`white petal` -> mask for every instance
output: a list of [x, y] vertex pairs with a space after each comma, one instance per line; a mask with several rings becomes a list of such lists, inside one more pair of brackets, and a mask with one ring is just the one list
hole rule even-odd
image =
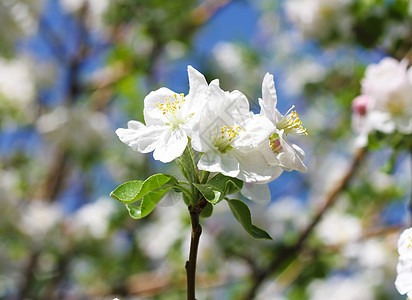
[[159, 143], [159, 138], [164, 131], [169, 129], [165, 126], [146, 126], [136, 121], [131, 121], [128, 123], [129, 129], [120, 128], [115, 131], [121, 141], [126, 144], [134, 150], [143, 153], [147, 153], [152, 151], [156, 148]]
[[412, 260], [401, 260], [400, 258], [397, 268], [398, 275], [395, 281], [395, 285], [400, 294], [404, 294], [412, 292]]
[[408, 259], [412, 260], [412, 228], [406, 228], [402, 233], [399, 238], [398, 243], [398, 250], [399, 254], [402, 259]]
[[270, 195], [270, 191], [267, 184], [244, 183], [244, 185], [241, 191], [241, 194], [248, 199], [260, 204], [267, 204], [269, 203], [271, 199]]
[[187, 96], [192, 102], [192, 99], [196, 99], [196, 103], [199, 99], [196, 98], [202, 97], [201, 98], [205, 96], [207, 92], [208, 86], [207, 82], [203, 74], [198, 71], [191, 66], [189, 64], [188, 68], [189, 86], [190, 86], [189, 93]]
[[272, 74], [266, 73], [263, 80], [262, 85], [262, 99], [260, 99], [259, 103], [261, 107], [261, 114], [273, 120], [274, 120], [275, 116], [275, 109], [277, 105], [277, 96], [275, 86], [274, 79]]
[[228, 94], [229, 98], [229, 106], [224, 108], [226, 113], [230, 116], [231, 119], [235, 120], [236, 123], [239, 123], [249, 118], [252, 114], [250, 111], [250, 107], [249, 102], [246, 96], [242, 93], [240, 91], [234, 90]]
[[288, 171], [297, 170], [301, 172], [307, 172], [307, 168], [304, 164], [302, 160], [305, 155], [302, 149], [297, 146], [286, 141], [283, 137], [283, 132], [279, 133], [279, 138], [283, 151], [278, 154], [279, 163], [281, 167]]
[[259, 104], [261, 108], [260, 114], [270, 119], [272, 122], [277, 123], [282, 117], [281, 113], [276, 109], [277, 103], [277, 98], [274, 80], [272, 74], [266, 73], [262, 83], [262, 99], [259, 99]]
[[164, 125], [164, 119], [163, 112], [156, 105], [164, 102], [165, 98], [169, 97], [173, 97], [176, 93], [171, 90], [163, 87], [155, 91], [150, 92], [144, 99], [144, 108], [143, 112], [146, 125]]
[[[266, 183], [276, 179], [272, 177], [273, 173], [271, 169], [263, 155], [259, 151], [255, 150], [250, 151], [246, 152], [238, 151], [236, 149], [232, 150], [240, 165], [240, 172], [236, 177], [244, 181], [254, 183]], [[278, 177], [281, 172], [275, 177]]]
[[181, 156], [183, 153], [187, 144], [188, 140], [186, 133], [184, 130], [178, 128], [172, 131], [169, 130], [164, 132], [160, 138], [160, 141], [153, 154], [154, 159], [158, 160], [165, 163], [169, 162]]
[[272, 122], [268, 118], [258, 115], [254, 115], [246, 121], [238, 137], [234, 142], [234, 148], [240, 148], [249, 149], [258, 147], [262, 143], [268, 140], [269, 136], [275, 132], [276, 128]]
[[144, 129], [142, 128], [146, 127], [143, 123], [133, 120], [132, 120], [128, 122], [128, 128], [130, 129], [137, 130]]
[[226, 176], [235, 177], [239, 174], [239, 163], [236, 158], [229, 154], [230, 153], [222, 154], [218, 153], [214, 151], [209, 151], [204, 153], [198, 163], [198, 169], [207, 171], [212, 172], [219, 172]]

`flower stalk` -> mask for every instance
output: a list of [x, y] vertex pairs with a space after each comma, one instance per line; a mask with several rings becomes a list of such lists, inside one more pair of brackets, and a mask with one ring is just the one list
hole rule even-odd
[[196, 300], [195, 293], [196, 267], [198, 250], [200, 238], [202, 232], [202, 228], [200, 224], [199, 219], [201, 213], [207, 202], [203, 197], [199, 202], [197, 206], [189, 206], [192, 232], [191, 233], [191, 241], [190, 246], [189, 259], [186, 263], [185, 266], [187, 277], [187, 300]]

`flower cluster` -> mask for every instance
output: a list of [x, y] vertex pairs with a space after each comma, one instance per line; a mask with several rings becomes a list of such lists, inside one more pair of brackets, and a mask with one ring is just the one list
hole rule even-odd
[[388, 57], [383, 59], [377, 64], [370, 65], [366, 70], [365, 76], [361, 83], [362, 87], [362, 94], [354, 99], [352, 104], [353, 114], [353, 124], [354, 130], [359, 134], [356, 145], [363, 146], [367, 144], [369, 133], [376, 130], [387, 134], [397, 131], [403, 134], [412, 134], [412, 69], [407, 67], [407, 61], [399, 61]]
[[339, 0], [335, 1], [321, 0], [292, 0], [285, 2], [285, 10], [288, 17], [296, 26], [303, 35], [308, 38], [314, 38], [325, 39], [337, 34], [345, 36], [349, 35], [353, 21], [350, 12], [350, 7], [354, 0]]
[[401, 295], [407, 294], [408, 298], [412, 298], [412, 227], [404, 230], [400, 237], [398, 241], [398, 245], [399, 259], [397, 267], [397, 277], [395, 282], [395, 286]]
[[201, 170], [237, 178], [249, 184], [244, 186], [249, 188], [249, 192], [243, 193], [253, 199], [254, 184], [265, 184], [275, 179], [284, 171], [298, 170], [304, 173], [307, 169], [303, 162], [305, 155], [301, 148], [287, 140], [288, 134], [306, 135], [307, 132], [293, 106], [284, 116], [276, 109], [277, 98], [273, 76], [269, 74], [265, 75], [262, 86], [262, 98], [258, 100], [261, 108], [260, 114], [255, 114], [250, 111], [249, 103], [245, 95], [238, 91], [227, 92], [221, 89], [218, 80], [214, 80], [208, 84], [204, 76], [189, 65], [188, 72], [190, 89], [188, 95], [177, 93], [167, 88], [161, 88], [150, 93], [144, 100], [144, 114], [145, 124], [135, 121], [129, 121], [127, 129], [121, 128], [116, 131], [120, 140], [136, 151], [146, 153], [153, 151], [153, 155], [155, 159], [165, 163], [172, 161], [180, 157], [188, 146], [201, 154], [196, 167]]

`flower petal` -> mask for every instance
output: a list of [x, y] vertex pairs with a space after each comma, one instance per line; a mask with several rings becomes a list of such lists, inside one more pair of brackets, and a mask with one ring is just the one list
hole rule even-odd
[[412, 260], [412, 228], [406, 228], [402, 233], [399, 238], [398, 243], [398, 251], [401, 258], [406, 259]]
[[[192, 102], [196, 102], [197, 106], [200, 99], [198, 98], [204, 98], [207, 93], [208, 85], [206, 80], [203, 74], [189, 65], [188, 68], [189, 87], [190, 86], [189, 92], [186, 98], [190, 99]], [[191, 100], [196, 99], [196, 101]]]
[[234, 142], [234, 147], [238, 148], [247, 149], [257, 148], [256, 147], [263, 142], [268, 141], [268, 137], [272, 135], [276, 128], [272, 122], [266, 117], [257, 115], [253, 115], [252, 117], [247, 120], [242, 127], [245, 130], [242, 130], [238, 137]]
[[412, 293], [412, 260], [409, 260], [400, 258], [397, 266], [397, 270], [398, 274], [396, 279], [395, 281], [395, 285], [400, 294]]
[[246, 182], [253, 183], [266, 183], [271, 181], [278, 177], [282, 173], [282, 169], [278, 168], [277, 172], [273, 172], [277, 169], [275, 168], [271, 168], [268, 164], [265, 158], [259, 151], [255, 150], [245, 152], [234, 149], [232, 151], [239, 162], [240, 166], [240, 172], [236, 177]]
[[276, 109], [277, 103], [277, 98], [274, 80], [272, 74], [266, 73], [263, 80], [262, 85], [262, 99], [259, 99], [259, 104], [261, 108], [260, 115], [265, 116], [275, 123], [279, 121], [282, 117], [278, 110]]
[[159, 136], [166, 130], [168, 130], [166, 126], [146, 126], [140, 122], [134, 121], [129, 121], [127, 129], [121, 128], [117, 129], [116, 133], [121, 141], [126, 144], [130, 147], [135, 151], [143, 153], [147, 153], [152, 151], [156, 148], [159, 143]]
[[271, 199], [270, 192], [268, 185], [266, 184], [244, 183], [244, 185], [241, 191], [241, 194], [248, 199], [257, 203], [262, 204], [267, 204], [269, 203]]
[[181, 156], [182, 155], [187, 144], [188, 140], [186, 133], [184, 130], [178, 128], [172, 131], [168, 130], [162, 133], [161, 137], [159, 139], [160, 141], [155, 150], [153, 154], [154, 159], [158, 160], [165, 163], [169, 162]]
[[163, 87], [155, 91], [150, 92], [144, 99], [144, 108], [143, 112], [146, 125], [165, 125], [165, 119], [162, 110], [156, 106], [159, 103], [164, 103], [166, 97], [172, 97], [176, 93], [171, 90]]
[[279, 165], [287, 171], [297, 170], [301, 172], [307, 172], [307, 168], [304, 164], [302, 160], [304, 159], [305, 155], [302, 149], [295, 144], [291, 144], [283, 138], [283, 131], [279, 135], [279, 139], [283, 149], [283, 151], [278, 154]]
[[218, 153], [214, 151], [209, 151], [204, 153], [198, 163], [199, 170], [203, 170], [211, 172], [219, 172], [226, 176], [235, 177], [239, 174], [239, 163], [230, 153], [222, 154]]

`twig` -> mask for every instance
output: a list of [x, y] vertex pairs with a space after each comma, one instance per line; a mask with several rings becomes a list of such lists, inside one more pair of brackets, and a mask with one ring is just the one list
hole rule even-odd
[[354, 156], [351, 165], [338, 184], [327, 195], [323, 205], [317, 212], [312, 221], [300, 235], [296, 243], [288, 247], [283, 248], [279, 253], [266, 268], [257, 273], [253, 278], [252, 286], [244, 300], [252, 300], [255, 296], [258, 289], [265, 279], [270, 275], [278, 270], [281, 265], [297, 256], [304, 245], [311, 232], [320, 221], [325, 212], [334, 204], [338, 196], [347, 185], [349, 181], [357, 169], [360, 163], [366, 155], [366, 149], [362, 148], [357, 151]]
[[[189, 209], [191, 221], [191, 228], [192, 228], [190, 249], [189, 258], [186, 262], [185, 266], [187, 277], [187, 300], [196, 300], [195, 295], [195, 288], [196, 266], [198, 249], [200, 237], [202, 232], [202, 228], [199, 222], [199, 216], [205, 206], [201, 207], [203, 201], [200, 201], [198, 206], [192, 207], [194, 206], [189, 206]], [[204, 199], [201, 200], [205, 201]]]

